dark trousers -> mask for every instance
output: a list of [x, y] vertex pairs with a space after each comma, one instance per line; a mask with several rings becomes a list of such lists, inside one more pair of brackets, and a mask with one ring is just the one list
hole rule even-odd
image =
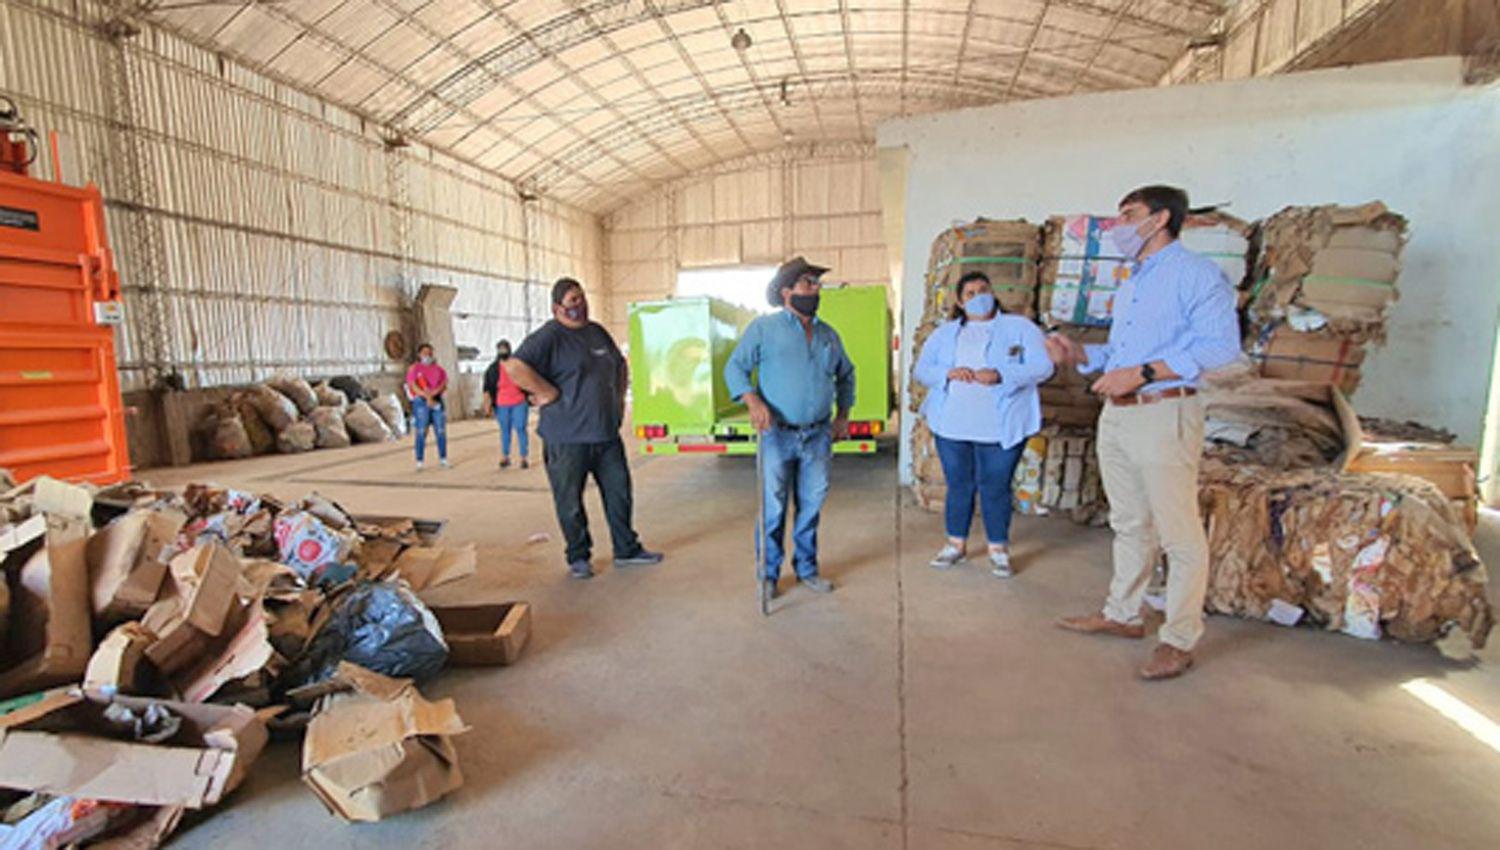
[[544, 441], [543, 451], [544, 463], [553, 495], [556, 514], [566, 543], [566, 556], [569, 563], [590, 558], [593, 544], [583, 501], [583, 492], [587, 477], [592, 474], [602, 497], [616, 559], [631, 557], [639, 553], [642, 547], [632, 525], [632, 485], [624, 444], [619, 438], [604, 443], [554, 443]]

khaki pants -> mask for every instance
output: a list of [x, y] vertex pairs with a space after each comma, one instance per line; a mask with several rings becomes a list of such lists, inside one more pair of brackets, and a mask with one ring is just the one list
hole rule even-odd
[[1208, 580], [1208, 546], [1199, 511], [1197, 482], [1204, 427], [1204, 408], [1200, 397], [1194, 396], [1131, 406], [1107, 404], [1099, 419], [1098, 448], [1102, 480], [1110, 504], [1110, 523], [1115, 533], [1113, 548], [1114, 571], [1103, 615], [1120, 623], [1140, 623], [1140, 607], [1160, 551], [1165, 551], [1169, 563], [1165, 621], [1158, 634], [1159, 641], [1189, 652], [1203, 634], [1203, 606]]

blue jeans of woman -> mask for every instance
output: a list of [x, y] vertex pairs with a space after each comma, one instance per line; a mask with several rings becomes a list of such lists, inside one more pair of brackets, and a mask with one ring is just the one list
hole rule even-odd
[[962, 540], [968, 537], [974, 512], [974, 503], [977, 493], [988, 541], [991, 545], [1008, 544], [1012, 512], [1012, 481], [1017, 464], [1024, 450], [1024, 440], [1008, 449], [997, 443], [984, 443], [962, 440], [950, 440], [937, 435], [936, 445], [946, 481], [945, 522], [948, 537]]
[[795, 501], [796, 516], [792, 534], [794, 545], [794, 567], [799, 580], [818, 575], [817, 532], [821, 509], [828, 491], [832, 452], [831, 432], [827, 423], [803, 428], [777, 426], [760, 436], [758, 449], [763, 477], [764, 535], [757, 533], [757, 557], [763, 545], [765, 550], [763, 579], [778, 580], [785, 555], [784, 544], [785, 526], [790, 503]]
[[440, 459], [446, 459], [447, 450], [445, 409], [442, 402], [430, 403], [425, 399], [418, 397], [411, 401], [415, 430], [415, 456], [418, 464], [424, 460], [427, 431], [430, 425], [434, 431]]
[[516, 436], [520, 458], [525, 459], [529, 453], [528, 433], [527, 428], [529, 405], [522, 401], [514, 405], [497, 405], [494, 410], [496, 420], [499, 425], [502, 454], [507, 459], [510, 455], [512, 432]]

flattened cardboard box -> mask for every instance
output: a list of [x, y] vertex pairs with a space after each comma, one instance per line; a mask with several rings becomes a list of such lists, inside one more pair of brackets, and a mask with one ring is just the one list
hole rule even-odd
[[303, 750], [303, 779], [333, 814], [350, 821], [377, 821], [387, 815], [428, 805], [460, 786], [463, 782], [450, 737], [467, 730], [450, 699], [429, 703], [409, 680], [391, 679], [346, 662], [340, 664], [334, 679], [352, 690], [322, 698], [306, 731]]
[[[0, 676], [0, 698], [78, 681], [85, 670], [93, 647], [85, 551], [88, 521], [49, 515], [45, 520], [45, 544], [17, 568], [14, 557], [3, 560], [5, 573], [17, 571], [16, 581], [9, 584], [14, 595], [10, 601], [9, 626], [0, 649], [0, 665], [8, 666]], [[0, 552], [0, 559], [10, 553]]]
[[[41, 702], [0, 717], [0, 786], [44, 793], [142, 805], [200, 808], [215, 804], [238, 785], [267, 742], [267, 729], [258, 714], [243, 706], [223, 706], [126, 697], [102, 698], [73, 689], [49, 692]], [[182, 719], [182, 729], [170, 743], [154, 744], [104, 737], [103, 711], [112, 702], [139, 712], [155, 702]]]
[[237, 609], [237, 591], [241, 583], [240, 563], [228, 550], [214, 542], [197, 546], [173, 559], [170, 566], [173, 587], [145, 613], [141, 624], [159, 638], [145, 650], [147, 656], [164, 674], [173, 675], [190, 666], [206, 652], [209, 644], [225, 630], [226, 626], [237, 629], [243, 622], [230, 623], [231, 613]]
[[169, 510], [129, 511], [92, 536], [87, 547], [94, 614], [110, 622], [139, 617], [158, 599], [171, 557], [171, 547], [187, 518], [181, 513]]

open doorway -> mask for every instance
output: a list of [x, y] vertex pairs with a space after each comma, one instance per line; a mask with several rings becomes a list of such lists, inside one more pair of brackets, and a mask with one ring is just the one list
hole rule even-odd
[[776, 266], [755, 266], [738, 265], [705, 268], [683, 269], [678, 272], [676, 297], [710, 296], [758, 313], [770, 313], [771, 307], [766, 300], [766, 288], [776, 270]]

